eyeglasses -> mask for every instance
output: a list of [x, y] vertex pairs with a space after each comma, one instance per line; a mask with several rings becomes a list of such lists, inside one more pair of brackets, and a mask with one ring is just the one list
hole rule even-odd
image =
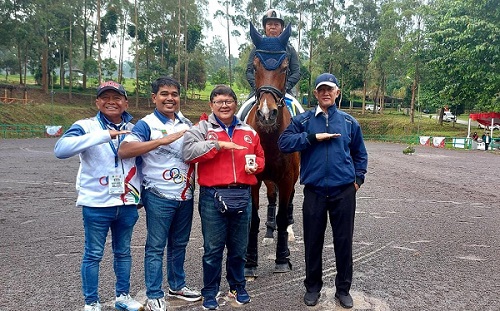
[[225, 103], [225, 105], [229, 106], [235, 103], [237, 101], [233, 100], [220, 100], [218, 101], [212, 101], [212, 102], [215, 106], [222, 107]]

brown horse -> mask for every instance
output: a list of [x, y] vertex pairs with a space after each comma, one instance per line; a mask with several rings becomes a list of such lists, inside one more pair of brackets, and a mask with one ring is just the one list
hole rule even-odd
[[263, 180], [268, 186], [268, 196], [270, 185], [274, 184], [278, 190], [278, 212], [276, 216], [276, 220], [278, 235], [275, 265], [275, 272], [287, 272], [291, 270], [292, 266], [289, 259], [288, 236], [287, 227], [289, 223], [288, 220], [287, 209], [294, 192], [294, 187], [299, 175], [299, 153], [285, 154], [280, 152], [277, 142], [280, 135], [290, 123], [291, 115], [284, 102], [286, 78], [288, 63], [286, 55], [286, 47], [291, 31], [290, 24], [279, 37], [262, 37], [250, 23], [250, 32], [253, 42], [256, 47], [256, 56], [254, 60], [255, 73], [256, 101], [248, 116], [247, 121], [259, 134], [262, 146], [265, 152], [265, 170], [257, 176], [259, 181], [257, 185], [252, 188], [252, 218], [245, 270], [246, 276], [255, 277], [258, 263], [258, 249], [257, 244], [260, 220], [258, 213], [259, 203], [259, 190]]

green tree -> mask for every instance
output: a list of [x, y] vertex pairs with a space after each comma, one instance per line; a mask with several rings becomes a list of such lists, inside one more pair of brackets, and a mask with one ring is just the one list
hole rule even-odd
[[500, 111], [499, 91], [500, 87], [500, 71], [498, 67], [500, 63], [500, 7], [496, 1], [448, 0], [435, 0], [429, 4], [433, 9], [426, 18], [428, 32], [426, 38], [428, 45], [426, 51], [426, 55], [429, 60], [425, 65], [425, 86], [433, 95], [429, 99], [436, 103], [440, 102], [445, 105], [453, 107], [482, 110]]
[[112, 58], [107, 58], [102, 61], [103, 69], [105, 76], [106, 79], [113, 79], [113, 74], [117, 71], [118, 67], [116, 61]]
[[[221, 68], [227, 68], [228, 59], [227, 58], [226, 47], [220, 36], [215, 35], [212, 39], [212, 41], [206, 48], [206, 64], [208, 76], [212, 76], [219, 72]], [[227, 69], [226, 72], [227, 75]]]
[[213, 85], [222, 84], [228, 84], [229, 82], [229, 78], [227, 70], [227, 68], [221, 67], [216, 72], [212, 74], [210, 81]]
[[362, 105], [362, 112], [365, 113], [365, 102], [368, 85], [368, 79], [369, 65], [373, 57], [373, 53], [376, 41], [380, 33], [380, 23], [379, 8], [375, 0], [353, 0], [352, 4], [346, 9], [346, 29], [347, 33], [358, 52], [357, 57], [359, 65], [362, 69], [363, 92]]
[[[394, 1], [388, 1], [381, 5], [381, 14], [380, 18], [381, 24], [381, 29], [380, 34], [377, 39], [371, 66], [373, 70], [374, 81], [376, 86], [376, 94], [375, 98], [378, 99], [378, 104], [381, 108], [381, 112], [383, 112], [387, 90], [388, 80], [394, 77], [394, 75], [398, 73], [399, 68], [397, 58], [399, 54], [399, 48], [401, 45], [401, 31], [398, 25], [401, 25], [400, 16], [397, 12], [397, 3]], [[373, 113], [377, 113], [377, 109], [373, 109]]]

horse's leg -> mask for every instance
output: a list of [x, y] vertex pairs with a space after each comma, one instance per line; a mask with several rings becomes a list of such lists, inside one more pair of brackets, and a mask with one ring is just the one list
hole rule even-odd
[[290, 254], [290, 251], [288, 247], [288, 233], [287, 229], [288, 225], [288, 212], [287, 212], [291, 197], [291, 194], [293, 190], [293, 185], [288, 185], [289, 182], [282, 182], [279, 186], [278, 194], [279, 196], [279, 207], [276, 219], [277, 223], [278, 238], [277, 243], [275, 265], [275, 272], [278, 273], [288, 272], [292, 270], [292, 265], [289, 258]]
[[252, 215], [249, 236], [246, 256], [245, 271], [245, 277], [256, 277], [257, 268], [258, 264], [258, 236], [260, 223], [260, 219], [258, 214], [259, 202], [259, 190], [262, 182], [257, 182], [259, 183], [251, 188], [252, 194]]
[[273, 243], [274, 237], [274, 232], [276, 229], [276, 219], [277, 187], [274, 182], [265, 182], [267, 190], [267, 196], [269, 204], [267, 208], [266, 234], [263, 240], [263, 245], [269, 245]]
[[295, 191], [295, 189], [294, 188], [291, 194], [287, 210], [288, 228], [287, 226], [288, 237], [288, 241], [293, 242], [295, 241], [295, 237], [294, 233], [293, 228], [294, 221], [293, 214], [294, 207], [293, 202]]

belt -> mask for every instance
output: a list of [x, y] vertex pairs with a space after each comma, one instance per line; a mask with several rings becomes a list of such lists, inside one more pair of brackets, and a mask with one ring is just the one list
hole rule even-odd
[[244, 184], [230, 184], [228, 185], [215, 186], [212, 188], [219, 189], [247, 189], [251, 186]]

